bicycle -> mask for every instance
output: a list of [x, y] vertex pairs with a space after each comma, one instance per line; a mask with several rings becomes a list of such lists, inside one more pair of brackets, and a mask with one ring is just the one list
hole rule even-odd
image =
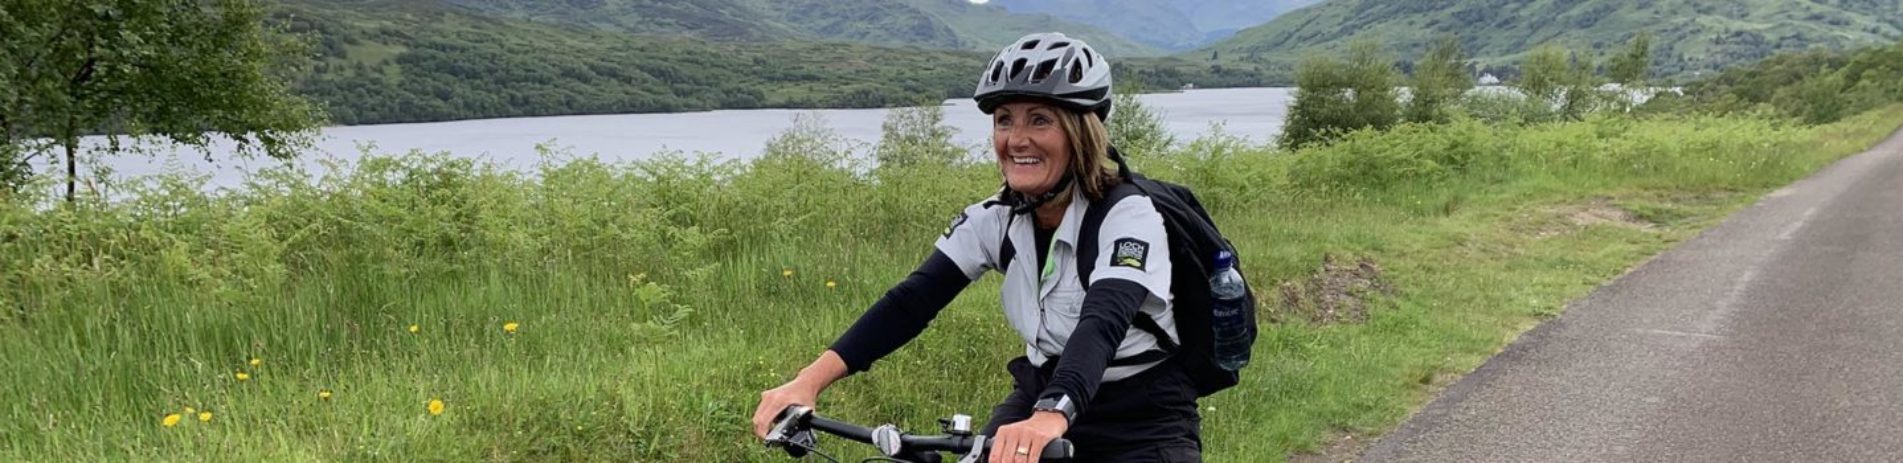
[[[991, 446], [987, 436], [974, 434], [971, 428], [971, 416], [956, 414], [948, 419], [939, 419], [944, 435], [912, 435], [889, 423], [872, 429], [819, 416], [809, 406], [791, 405], [780, 412], [766, 437], [767, 446], [783, 448], [792, 458], [803, 458], [810, 452], [835, 463], [840, 460], [817, 450], [816, 430], [877, 447], [886, 456], [868, 458], [860, 462], [941, 463], [944, 452], [963, 456], [956, 463], [985, 463]], [[1074, 448], [1068, 440], [1060, 438], [1047, 443], [1038, 462], [1070, 462], [1074, 456]]]

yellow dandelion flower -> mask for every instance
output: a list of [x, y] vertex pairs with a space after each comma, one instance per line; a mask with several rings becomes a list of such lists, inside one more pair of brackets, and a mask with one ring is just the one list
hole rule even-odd
[[427, 403], [427, 410], [430, 415], [440, 415], [444, 412], [445, 404], [439, 399], [433, 399]]
[[328, 400], [333, 396], [332, 391], [325, 389], [320, 389], [318, 396], [321, 400]]
[[262, 360], [258, 358], [252, 358], [249, 362], [250, 367], [260, 367], [262, 363]]
[[166, 427], [175, 427], [182, 419], [182, 415], [174, 413], [165, 416], [162, 420], [161, 424]]
[[250, 379], [250, 374], [241, 371], [235, 373], [235, 378], [239, 381], [246, 381]]
[[783, 269], [781, 274], [783, 278], [791, 278], [795, 273], [790, 269]]
[[193, 407], [187, 406], [183, 408], [183, 412], [186, 414], [190, 414], [195, 413], [196, 410]]
[[413, 324], [408, 327], [408, 331], [413, 334], [420, 333], [420, 325]]
[[828, 280], [826, 283], [826, 287], [830, 290], [832, 289], [836, 289], [837, 284], [836, 282], [832, 280]]
[[213, 416], [212, 412], [208, 411], [198, 413], [198, 419], [200, 422], [204, 422], [208, 423], [212, 420]]
[[507, 333], [512, 334], [516, 332], [519, 327], [519, 323], [515, 322], [508, 322], [503, 325], [503, 330]]

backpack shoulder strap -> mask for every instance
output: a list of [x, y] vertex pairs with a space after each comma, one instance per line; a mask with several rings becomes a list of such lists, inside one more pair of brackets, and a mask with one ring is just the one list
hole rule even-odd
[[1013, 260], [1016, 252], [1015, 246], [1010, 238], [1010, 231], [1015, 219], [1015, 213], [1007, 217], [1005, 228], [1001, 240], [999, 262], [997, 270], [1002, 273], [1008, 271]]
[[[1092, 202], [1083, 219], [1079, 233], [1077, 254], [1078, 274], [1081, 286], [1087, 288], [1097, 260], [1099, 245], [1099, 237], [1103, 223], [1108, 213], [1117, 203], [1130, 196], [1148, 196], [1147, 192], [1136, 182], [1142, 177], [1132, 174], [1125, 177], [1125, 181], [1114, 187], [1101, 199]], [[1175, 342], [1154, 318], [1140, 312], [1132, 320], [1133, 325], [1154, 337], [1165, 352], [1175, 352], [1178, 348]]]
[[1103, 223], [1109, 211], [1126, 197], [1146, 195], [1144, 191], [1129, 178], [1106, 192], [1104, 197], [1091, 203], [1084, 216], [1079, 231], [1077, 256], [1079, 268], [1078, 275], [1084, 287], [1088, 287], [1090, 277], [1095, 265], [1099, 245], [1098, 240]]
[[[1010, 230], [1016, 215], [1007, 213], [1004, 228], [1001, 234], [997, 271], [1002, 273], [1008, 270], [1015, 255], [1015, 248], [1010, 239]], [[1009, 210], [1009, 204], [1001, 200], [993, 199], [983, 203], [984, 208], [1003, 207]]]

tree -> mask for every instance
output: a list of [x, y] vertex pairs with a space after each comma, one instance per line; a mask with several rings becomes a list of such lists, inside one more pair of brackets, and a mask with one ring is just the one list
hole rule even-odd
[[1628, 87], [1636, 87], [1642, 84], [1649, 70], [1651, 58], [1651, 45], [1652, 37], [1649, 32], [1640, 32], [1632, 41], [1624, 52], [1612, 58], [1609, 64], [1608, 74], [1612, 81]]
[[1349, 101], [1347, 85], [1344, 81], [1345, 65], [1339, 60], [1319, 55], [1304, 58], [1296, 73], [1296, 89], [1280, 138], [1280, 145], [1292, 151], [1312, 144], [1323, 143], [1332, 138], [1344, 123], [1344, 116], [1348, 111]]
[[1281, 138], [1281, 145], [1288, 149], [1298, 149], [1312, 144], [1329, 142], [1345, 132], [1363, 129], [1385, 130], [1398, 121], [1400, 104], [1396, 101], [1394, 85], [1398, 80], [1393, 59], [1371, 41], [1357, 41], [1351, 45], [1346, 61], [1318, 55], [1306, 58], [1297, 71], [1297, 88]]
[[1457, 37], [1451, 35], [1442, 38], [1432, 45], [1427, 54], [1416, 66], [1411, 85], [1411, 97], [1405, 110], [1404, 119], [1408, 121], [1426, 123], [1443, 122], [1447, 119], [1446, 108], [1452, 102], [1458, 99], [1474, 86], [1474, 79], [1470, 73]]
[[959, 147], [950, 140], [957, 130], [944, 124], [943, 108], [933, 102], [923, 102], [918, 106], [892, 109], [883, 123], [881, 140], [873, 152], [880, 167], [901, 167], [924, 164], [952, 165], [968, 155], [967, 151]]
[[1569, 120], [1581, 120], [1587, 114], [1595, 110], [1602, 96], [1597, 90], [1598, 82], [1594, 73], [1595, 66], [1590, 58], [1582, 59], [1575, 55], [1570, 68], [1561, 81], [1559, 115]]
[[235, 140], [238, 156], [266, 155], [286, 159], [308, 144], [310, 129], [321, 124], [322, 114], [307, 101], [290, 93], [287, 81], [290, 73], [309, 60], [302, 43], [265, 24], [266, 12], [258, 0], [7, 0], [6, 11], [0, 17], [0, 72], [0, 145], [0, 157], [28, 161], [56, 146], [64, 149], [68, 202], [74, 198], [80, 136], [99, 133], [106, 137], [105, 153], [120, 153], [122, 138], [159, 137], [209, 153], [213, 133]]
[[1352, 114], [1354, 123], [1351, 128], [1371, 128], [1377, 130], [1386, 130], [1398, 122], [1400, 111], [1396, 87], [1400, 82], [1400, 76], [1395, 67], [1394, 57], [1382, 50], [1378, 44], [1372, 41], [1362, 40], [1350, 45], [1348, 60], [1347, 76], [1353, 99]]
[[1562, 88], [1571, 73], [1564, 51], [1557, 46], [1549, 44], [1536, 49], [1528, 54], [1522, 62], [1519, 78], [1511, 85], [1530, 100], [1550, 106], [1557, 99]]
[[1359, 40], [1350, 45], [1345, 61], [1324, 55], [1309, 56], [1296, 71], [1296, 101], [1290, 104], [1281, 142], [1285, 149], [1296, 149], [1330, 141], [1348, 131], [1363, 130], [1387, 130], [1401, 118], [1401, 103], [1395, 102], [1395, 82], [1399, 82], [1395, 61], [1376, 44], [1367, 40]]
[[1141, 85], [1134, 83], [1126, 83], [1117, 85], [1113, 99], [1113, 115], [1106, 125], [1106, 129], [1111, 139], [1111, 146], [1116, 147], [1124, 156], [1155, 156], [1166, 152], [1176, 141], [1162, 122], [1161, 116], [1140, 101], [1137, 96], [1141, 91]]

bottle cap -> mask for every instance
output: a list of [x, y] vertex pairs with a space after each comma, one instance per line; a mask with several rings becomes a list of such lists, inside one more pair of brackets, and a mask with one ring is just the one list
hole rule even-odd
[[1215, 257], [1216, 268], [1219, 269], [1234, 268], [1237, 259], [1231, 251], [1223, 250], [1217, 253]]

